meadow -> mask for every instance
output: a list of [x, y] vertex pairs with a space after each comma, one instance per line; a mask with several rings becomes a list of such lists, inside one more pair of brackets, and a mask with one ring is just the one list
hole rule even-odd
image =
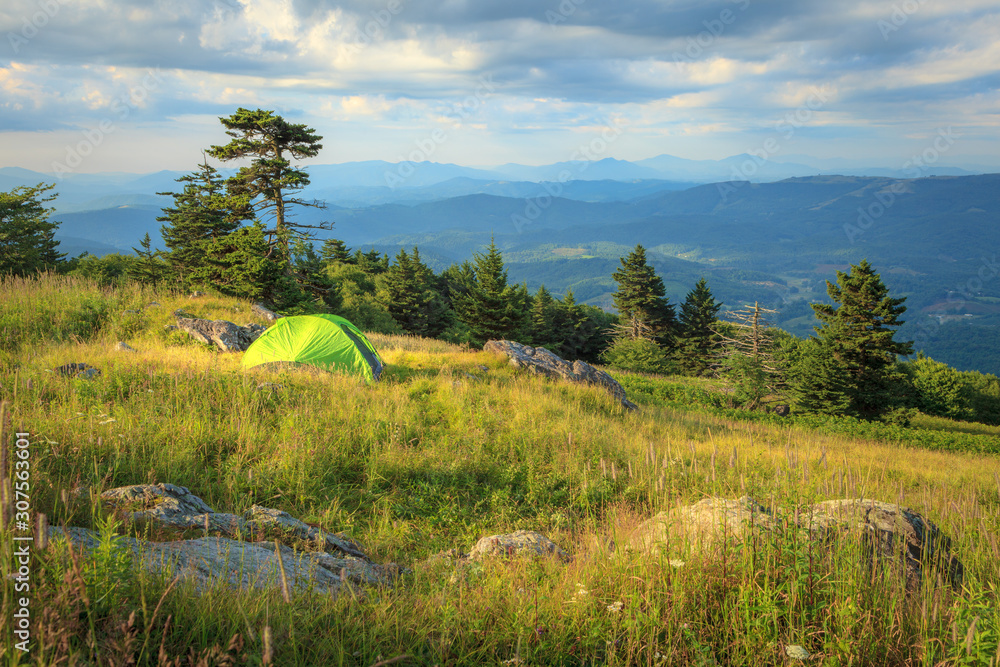
[[[20, 653], [5, 622], [0, 657], [3, 665], [831, 665], [1000, 665], [1000, 429], [920, 417], [912, 428], [833, 424], [750, 415], [712, 404], [712, 387], [670, 378], [618, 375], [641, 410], [628, 414], [602, 391], [517, 373], [502, 358], [436, 341], [397, 336], [371, 335], [387, 366], [381, 382], [370, 385], [332, 373], [242, 371], [239, 354], [223, 354], [166, 329], [178, 307], [198, 317], [258, 323], [247, 302], [212, 296], [198, 298], [134, 286], [105, 289], [83, 279], [44, 277], [0, 280], [0, 397], [11, 414], [4, 447], [15, 430], [31, 432], [31, 505], [54, 525], [84, 526], [101, 532], [103, 547], [87, 557], [56, 541], [32, 554], [32, 652]], [[375, 562], [395, 562], [408, 568], [393, 587], [356, 589], [331, 597], [298, 590], [287, 603], [279, 592], [241, 592], [218, 586], [197, 594], [190, 585], [131, 569], [112, 535], [129, 531], [95, 501], [102, 489], [156, 481], [185, 486], [218, 511], [240, 513], [256, 502], [358, 540]], [[656, 556], [624, 548], [638, 525], [658, 512], [713, 496], [745, 496], [781, 509], [833, 498], [871, 498], [913, 507], [949, 535], [967, 573], [961, 590], [929, 585], [908, 596], [898, 579], [865, 568], [858, 544], [821, 550], [793, 529], [778, 530], [752, 546], [731, 544], [710, 555], [677, 540]], [[464, 566], [434, 555], [449, 549], [467, 550], [481, 537], [521, 529], [541, 531], [574, 557], [567, 565], [554, 560], [495, 560]], [[7, 575], [14, 563], [12, 529], [5, 525], [0, 543], [4, 587], [2, 617], [10, 619], [16, 598]], [[87, 362], [103, 372], [93, 380], [66, 378], [51, 370], [68, 362]], [[810, 657], [790, 657], [789, 646], [801, 647]], [[137, 352], [115, 351], [122, 340]]]

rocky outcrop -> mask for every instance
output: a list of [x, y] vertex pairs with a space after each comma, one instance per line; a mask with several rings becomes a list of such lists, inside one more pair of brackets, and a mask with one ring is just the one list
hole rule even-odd
[[783, 530], [787, 527], [799, 531], [802, 537], [815, 540], [824, 548], [832, 548], [840, 537], [859, 538], [869, 567], [887, 567], [897, 572], [904, 580], [908, 591], [918, 591], [928, 566], [933, 566], [945, 582], [955, 587], [961, 586], [964, 569], [959, 559], [949, 552], [951, 542], [934, 524], [910, 508], [868, 499], [828, 500], [790, 512], [775, 512], [747, 496], [737, 499], [708, 498], [691, 505], [660, 513], [642, 525], [635, 533], [629, 545], [633, 550], [646, 551], [672, 550], [671, 545], [682, 545], [706, 554], [726, 542], [741, 542], [752, 533]]
[[572, 382], [598, 385], [605, 389], [628, 410], [636, 410], [637, 406], [627, 399], [625, 389], [608, 374], [582, 361], [569, 362], [543, 347], [532, 347], [508, 340], [490, 340], [484, 347], [484, 351], [491, 352], [507, 356], [511, 365], [517, 368], [524, 368], [536, 374], [552, 378], [561, 378]]
[[132, 347], [126, 343], [120, 340], [115, 347], [115, 351], [124, 352], [136, 352], [136, 349]]
[[245, 351], [250, 344], [267, 328], [257, 324], [251, 324], [241, 327], [231, 322], [223, 320], [208, 320], [178, 316], [177, 321], [178, 328], [188, 333], [190, 337], [200, 343], [216, 345], [220, 350], [226, 352]]
[[[243, 589], [280, 587], [282, 566], [289, 587], [327, 593], [336, 591], [345, 584], [368, 585], [391, 584], [401, 571], [395, 564], [382, 565], [371, 562], [360, 545], [343, 535], [327, 533], [303, 522], [282, 511], [255, 505], [241, 515], [216, 512], [186, 488], [168, 484], [124, 486], [104, 492], [101, 497], [106, 506], [116, 511], [134, 528], [157, 539], [143, 540], [124, 536], [116, 538], [147, 569], [192, 579], [199, 589], [217, 581]], [[80, 547], [90, 551], [98, 545], [98, 535], [84, 528], [54, 529], [49, 531], [52, 538], [67, 538]], [[160, 539], [167, 537], [191, 537], [195, 539]]]
[[268, 321], [274, 321], [283, 317], [283, 316], [269, 309], [261, 303], [254, 303], [251, 307], [251, 312], [256, 315]]

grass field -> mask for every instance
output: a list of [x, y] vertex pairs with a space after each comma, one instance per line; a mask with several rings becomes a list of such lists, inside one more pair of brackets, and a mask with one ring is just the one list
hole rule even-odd
[[[219, 512], [241, 512], [257, 502], [358, 539], [373, 559], [411, 568], [396, 586], [331, 597], [298, 591], [287, 604], [279, 593], [237, 592], [219, 586], [202, 595], [129, 568], [111, 541], [90, 560], [56, 545], [32, 555], [32, 653], [17, 651], [7, 622], [0, 645], [3, 664], [200, 665], [660, 665], [1000, 665], [1000, 459], [997, 454], [907, 446], [905, 441], [686, 407], [657, 394], [655, 378], [635, 390], [641, 411], [627, 414], [600, 390], [518, 374], [500, 358], [435, 341], [372, 335], [388, 366], [381, 382], [370, 386], [336, 374], [242, 372], [238, 354], [222, 354], [164, 329], [178, 307], [198, 317], [253, 322], [248, 303], [213, 297], [195, 299], [131, 287], [106, 292], [85, 281], [46, 278], [0, 282], [0, 399], [9, 404], [13, 430], [31, 432], [31, 506], [51, 521], [114, 532], [92, 496], [107, 488], [162, 481], [188, 487]], [[619, 548], [640, 523], [659, 511], [711, 496], [743, 496], [782, 508], [843, 496], [871, 498], [908, 505], [941, 526], [967, 569], [962, 591], [928, 586], [908, 597], [893, 578], [872, 576], [853, 547], [820, 551], [789, 529], [750, 549], [734, 544], [709, 557], [677, 542], [658, 557]], [[540, 530], [575, 557], [568, 565], [548, 560], [487, 562], [464, 568], [429, 556], [450, 548], [468, 550], [479, 537], [519, 529]], [[999, 439], [998, 429], [920, 417], [913, 431]], [[103, 371], [95, 380], [66, 379], [51, 370], [67, 362], [87, 362]], [[0, 548], [4, 576], [14, 563], [12, 531], [5, 527]], [[2, 618], [11, 619], [16, 597], [10, 584], [4, 588]], [[803, 646], [810, 658], [790, 658], [785, 646]], [[116, 342], [127, 341], [137, 352], [115, 352]], [[258, 391], [261, 382], [279, 383], [277, 390]]]

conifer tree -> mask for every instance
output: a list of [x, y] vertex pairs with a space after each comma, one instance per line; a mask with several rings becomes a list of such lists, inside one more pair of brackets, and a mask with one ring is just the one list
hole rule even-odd
[[618, 310], [624, 334], [633, 340], [650, 334], [660, 344], [670, 343], [676, 319], [674, 309], [665, 296], [665, 287], [662, 280], [647, 262], [645, 248], [640, 244], [625, 258], [621, 258], [621, 266], [612, 276], [617, 284], [614, 300], [615, 305]]
[[395, 258], [395, 262], [383, 276], [378, 294], [379, 301], [405, 332], [421, 336], [428, 335], [429, 304], [432, 298], [424, 283], [424, 276], [418, 274], [413, 262], [405, 249], [401, 249]]
[[168, 264], [186, 288], [196, 284], [210, 284], [219, 279], [217, 268], [218, 262], [209, 258], [209, 249], [213, 244], [239, 227], [243, 220], [231, 211], [224, 181], [215, 169], [203, 161], [197, 172], [183, 176], [176, 180], [185, 185], [180, 193], [162, 192], [157, 194], [174, 197], [174, 206], [163, 208], [163, 216], [158, 217], [157, 221], [167, 223], [161, 226], [161, 235], [169, 251], [166, 256]]
[[800, 403], [822, 405], [820, 391], [838, 390], [840, 383], [847, 406], [844, 413], [866, 419], [877, 419], [893, 408], [894, 396], [903, 377], [896, 368], [897, 356], [913, 354], [913, 343], [894, 340], [895, 328], [905, 323], [898, 318], [905, 312], [905, 297], [896, 298], [890, 297], [881, 277], [865, 259], [858, 264], [852, 265], [849, 273], [837, 271], [837, 283], [826, 282], [828, 294], [835, 304], [811, 304], [822, 326], [816, 328], [817, 345], [813, 345], [808, 354], [803, 353], [801, 364], [824, 370], [832, 379], [819, 389], [814, 386], [820, 380], [811, 380], [801, 368], [796, 374], [800, 381], [796, 388]]
[[323, 244], [320, 251], [320, 257], [325, 265], [329, 265], [335, 262], [350, 263], [354, 261], [350, 250], [342, 240], [336, 239], [326, 239]]
[[531, 340], [533, 345], [547, 347], [557, 343], [554, 328], [556, 312], [555, 300], [542, 284], [533, 299], [531, 314]]
[[162, 279], [165, 267], [159, 257], [160, 252], [152, 250], [151, 237], [147, 231], [140, 243], [140, 248], [132, 248], [138, 258], [130, 270], [130, 277], [140, 283], [154, 285]]
[[249, 219], [265, 219], [275, 225], [265, 231], [269, 244], [269, 252], [280, 251], [283, 258], [289, 258], [292, 238], [309, 239], [312, 229], [330, 229], [330, 224], [308, 225], [292, 221], [289, 208], [294, 205], [325, 209], [325, 204], [315, 201], [309, 202], [290, 195], [308, 186], [310, 182], [307, 172], [293, 167], [289, 159], [302, 159], [316, 156], [322, 147], [322, 137], [303, 124], [290, 124], [271, 110], [239, 108], [234, 115], [219, 118], [232, 140], [224, 146], [212, 146], [207, 154], [223, 161], [250, 159], [250, 165], [242, 167], [228, 181], [229, 192], [243, 203], [242, 218]]
[[0, 275], [7, 274], [24, 275], [37, 271], [52, 269], [64, 259], [65, 255], [57, 251], [58, 242], [53, 238], [59, 223], [48, 220], [51, 210], [43, 205], [55, 199], [56, 195], [43, 196], [56, 186], [41, 183], [34, 187], [23, 186], [15, 188], [9, 192], [0, 192]]
[[316, 252], [313, 244], [297, 238], [292, 245], [292, 273], [297, 283], [308, 293], [312, 295], [317, 308], [323, 311], [336, 311], [342, 304], [342, 300], [339, 290], [325, 270], [326, 266]]
[[514, 306], [515, 290], [507, 285], [507, 274], [500, 251], [492, 239], [486, 253], [475, 253], [474, 258], [474, 280], [468, 287], [468, 293], [460, 296], [453, 294], [453, 298], [457, 297], [456, 308], [459, 320], [468, 326], [472, 333], [473, 339], [479, 346], [492, 339], [508, 339], [517, 334], [520, 327], [520, 315]]
[[718, 312], [723, 304], [716, 302], [704, 278], [701, 278], [682, 304], [679, 319], [679, 330], [681, 338], [679, 344], [678, 357], [682, 368], [689, 374], [702, 375], [710, 368], [720, 337], [714, 330]]

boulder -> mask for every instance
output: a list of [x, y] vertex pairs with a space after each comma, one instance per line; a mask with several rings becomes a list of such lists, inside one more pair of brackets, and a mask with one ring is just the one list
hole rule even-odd
[[627, 399], [625, 389], [608, 374], [582, 361], [569, 362], [543, 347], [534, 348], [510, 340], [490, 340], [485, 345], [483, 350], [507, 356], [511, 365], [517, 368], [524, 368], [536, 374], [552, 378], [561, 378], [572, 382], [599, 385], [605, 389], [628, 410], [636, 410], [637, 406]]
[[[217, 582], [239, 589], [281, 589], [281, 568], [283, 567], [289, 591], [310, 591], [327, 594], [336, 593], [346, 584], [365, 585], [391, 584], [399, 571], [393, 566], [382, 566], [358, 558], [338, 558], [324, 552], [302, 552], [282, 544], [276, 551], [274, 542], [248, 542], [217, 536], [166, 542], [154, 542], [121, 536], [116, 538], [118, 543], [132, 552], [134, 560], [147, 570], [192, 581], [199, 591]], [[68, 536], [60, 527], [49, 528], [49, 540], [70, 539], [75, 546], [91, 551], [98, 547], [100, 537], [92, 531], [80, 528], [67, 528]]]
[[910, 508], [868, 499], [827, 500], [790, 512], [774, 512], [747, 495], [738, 499], [708, 498], [688, 506], [661, 512], [643, 524], [633, 535], [628, 546], [633, 550], [656, 552], [672, 543], [685, 545], [706, 555], [725, 542], [740, 542], [753, 532], [774, 531], [788, 525], [801, 532], [804, 538], [816, 540], [821, 548], [828, 549], [840, 537], [853, 537], [861, 540], [868, 567], [889, 567], [901, 576], [909, 592], [918, 591], [928, 565], [934, 564], [945, 582], [957, 588], [961, 586], [964, 569], [958, 558], [949, 553], [950, 541], [935, 525]]
[[844, 532], [860, 534], [869, 557], [895, 569], [900, 575], [905, 577], [907, 589], [911, 591], [919, 589], [927, 565], [931, 565], [938, 570], [945, 582], [956, 588], [960, 588], [964, 577], [964, 566], [956, 556], [950, 553], [951, 540], [939, 530], [937, 526], [910, 508], [869, 499], [826, 500], [815, 504], [799, 517], [799, 525], [813, 532]]
[[[360, 545], [343, 535], [328, 533], [307, 524], [282, 511], [255, 505], [241, 515], [216, 512], [187, 488], [168, 484], [144, 484], [111, 489], [100, 495], [104, 504], [122, 514], [128, 523], [156, 538], [199, 536], [192, 539], [154, 541], [122, 536], [117, 538], [147, 569], [193, 579], [199, 589], [216, 580], [240, 589], [280, 587], [279, 553], [290, 588], [305, 588], [324, 593], [335, 592], [345, 583], [364, 585], [391, 584], [400, 573], [400, 568], [393, 564], [382, 565], [371, 562]], [[100, 543], [97, 534], [87, 529], [72, 527], [65, 530], [50, 527], [50, 537], [68, 539], [89, 552]]]
[[274, 321], [282, 317], [282, 315], [278, 314], [264, 306], [262, 303], [254, 303], [251, 307], [251, 312], [260, 317], [269, 321]]
[[205, 293], [203, 291], [195, 290], [189, 296], [190, 300], [191, 299], [199, 298], [205, 296]]
[[190, 337], [201, 343], [216, 345], [219, 349], [225, 352], [245, 351], [249, 345], [266, 329], [259, 325], [250, 325], [246, 327], [241, 327], [231, 322], [223, 320], [207, 320], [194, 318], [178, 317], [177, 322], [178, 328], [188, 333]]
[[118, 342], [114, 348], [116, 351], [127, 352], [136, 352], [136, 349], [130, 346], [124, 342]]
[[564, 562], [569, 561], [571, 557], [557, 545], [545, 536], [535, 531], [520, 530], [512, 533], [487, 536], [480, 539], [475, 545], [468, 556], [469, 560], [481, 560], [491, 557], [544, 557], [555, 556]]

